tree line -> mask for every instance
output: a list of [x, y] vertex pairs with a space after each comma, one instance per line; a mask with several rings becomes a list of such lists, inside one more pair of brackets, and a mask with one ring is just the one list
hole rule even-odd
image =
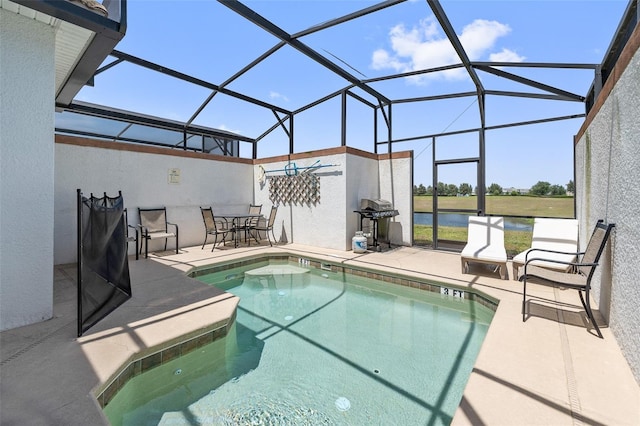
[[[565, 196], [568, 192], [573, 194], [575, 191], [575, 186], [572, 179], [566, 185], [552, 184], [545, 181], [539, 181], [528, 190], [528, 195], [543, 196]], [[438, 182], [436, 188], [439, 196], [466, 196], [478, 193], [478, 187], [473, 188], [469, 183], [463, 183], [459, 185]], [[513, 190], [507, 194], [504, 190], [503, 187], [496, 183], [493, 183], [486, 188], [486, 195], [521, 195], [519, 191]], [[426, 187], [422, 184], [413, 187], [413, 195], [433, 195], [435, 189], [430, 185]]]

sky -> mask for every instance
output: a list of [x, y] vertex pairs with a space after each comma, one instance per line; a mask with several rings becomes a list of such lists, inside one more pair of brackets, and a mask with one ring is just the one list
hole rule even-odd
[[[441, 0], [441, 4], [471, 61], [530, 62], [600, 64], [627, 6], [627, 0], [537, 0], [485, 1]], [[159, 0], [128, 0], [128, 30], [116, 49], [214, 84], [219, 85], [280, 41], [217, 1]], [[300, 38], [302, 42], [360, 79], [461, 63], [425, 0], [409, 1]], [[573, 177], [573, 139], [584, 119], [569, 120], [486, 131], [486, 186], [496, 182], [503, 187], [529, 188], [540, 180], [565, 186]], [[175, 120], [188, 121], [211, 92], [202, 88], [128, 64], [120, 64], [97, 76], [94, 87], [84, 87], [75, 99]], [[282, 48], [226, 87], [293, 112], [346, 86], [348, 82], [290, 47]], [[399, 104], [392, 106], [392, 139], [412, 138], [480, 127], [479, 105], [474, 95], [445, 100]], [[291, 35], [377, 3], [363, 0], [257, 0], [243, 3]], [[272, 111], [217, 94], [197, 117], [193, 123], [257, 138], [277, 122]], [[585, 113], [584, 103], [499, 96], [486, 96], [486, 126]], [[340, 146], [341, 100], [338, 96], [294, 116], [295, 152]], [[464, 68], [414, 77], [371, 83], [371, 87], [393, 100], [476, 91], [472, 81]], [[594, 79], [594, 70], [508, 68], [502, 70], [585, 97]], [[374, 136], [373, 110], [352, 97], [347, 100], [347, 145], [372, 152]], [[393, 151], [414, 150], [414, 184], [433, 185], [433, 139], [426, 138], [393, 144]], [[478, 157], [479, 136], [477, 132], [437, 138], [435, 142], [436, 160]], [[478, 185], [476, 163], [437, 166], [437, 180], [445, 183]], [[289, 142], [285, 132], [277, 128], [258, 143], [259, 158], [288, 154]], [[478, 75], [485, 89], [534, 93], [541, 91], [479, 71]], [[378, 119], [378, 141], [387, 141], [388, 133], [381, 115]], [[374, 98], [357, 88], [353, 92], [371, 102]], [[379, 145], [378, 152], [387, 152], [387, 145]], [[251, 157], [248, 146], [240, 154]]]

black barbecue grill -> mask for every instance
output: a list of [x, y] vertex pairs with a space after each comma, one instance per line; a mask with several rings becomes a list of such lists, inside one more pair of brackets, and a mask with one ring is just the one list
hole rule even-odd
[[[390, 218], [399, 215], [399, 212], [393, 208], [392, 204], [388, 201], [379, 199], [375, 200], [367, 199], [362, 199], [360, 205], [360, 210], [353, 211], [359, 214], [360, 219], [359, 226], [359, 230], [369, 234], [372, 240], [371, 246], [379, 252], [381, 248], [379, 241], [384, 241], [391, 248], [388, 232], [389, 228], [389, 222]], [[368, 220], [368, 226], [363, 227], [365, 218]], [[364, 231], [367, 227], [369, 232]]]

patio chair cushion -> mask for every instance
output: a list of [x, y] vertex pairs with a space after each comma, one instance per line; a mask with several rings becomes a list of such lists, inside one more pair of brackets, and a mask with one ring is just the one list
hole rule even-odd
[[504, 248], [487, 246], [482, 247], [466, 245], [461, 254], [462, 258], [467, 258], [471, 260], [483, 261], [488, 262], [506, 262], [506, 252]]
[[513, 278], [517, 280], [518, 274], [518, 269], [522, 267], [527, 259], [527, 255], [531, 249], [542, 249], [567, 253], [536, 253], [535, 251], [529, 255], [529, 258], [536, 257], [543, 257], [550, 260], [565, 262], [565, 264], [540, 260], [533, 261], [532, 265], [566, 272], [570, 270], [571, 265], [566, 264], [576, 261], [576, 255], [575, 254], [578, 250], [578, 220], [574, 219], [548, 218], [535, 218], [534, 223], [531, 248], [524, 251], [515, 256], [512, 261], [513, 269]]

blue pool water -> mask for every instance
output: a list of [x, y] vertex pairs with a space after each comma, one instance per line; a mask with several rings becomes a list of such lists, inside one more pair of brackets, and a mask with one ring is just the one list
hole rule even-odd
[[493, 315], [492, 309], [469, 300], [334, 272], [271, 261], [267, 263], [200, 276], [201, 281], [217, 286], [240, 297], [236, 321], [226, 337], [131, 379], [104, 409], [113, 425], [232, 425], [255, 424], [294, 425], [449, 424], [456, 409]]

